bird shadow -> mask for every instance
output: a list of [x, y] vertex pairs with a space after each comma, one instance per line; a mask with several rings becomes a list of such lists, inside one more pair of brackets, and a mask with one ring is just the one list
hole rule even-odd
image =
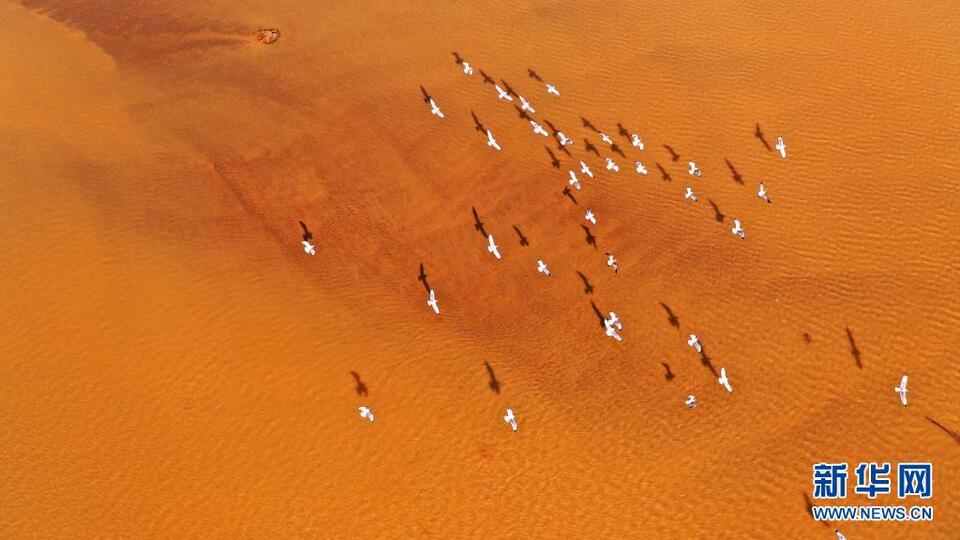
[[598, 317], [600, 326], [603, 327], [606, 319], [600, 309], [598, 308], [593, 300], [591, 299], [590, 304], [596, 316]]
[[528, 238], [524, 236], [524, 235], [520, 229], [516, 224], [512, 226], [519, 238], [520, 245], [526, 247], [524, 246], [529, 246], [529, 242]]
[[628, 130], [622, 123], [618, 122], [617, 125], [618, 130], [618, 134], [620, 135], [629, 141], [630, 141], [630, 135]]
[[515, 95], [513, 96], [519, 97], [519, 94], [514, 90], [512, 86], [503, 79], [500, 79], [500, 81], [503, 85], [505, 90], [510, 94]]
[[612, 151], [618, 154], [622, 157], [626, 158], [626, 156], [624, 153], [616, 143], [615, 143], [610, 146], [611, 151]]
[[539, 82], [543, 82], [543, 80], [536, 71], [531, 68], [528, 68], [527, 72], [529, 77]]
[[718, 372], [712, 362], [712, 360], [706, 353], [706, 349], [701, 346], [700, 354], [701, 360], [702, 365], [710, 370], [714, 377], [718, 377]]
[[737, 171], [732, 163], [725, 157], [724, 160], [732, 175], [733, 180], [739, 184], [744, 186], [744, 182], [741, 174]]
[[567, 155], [568, 157], [572, 157], [572, 155], [568, 149], [558, 141], [558, 144], [557, 149], [561, 151]]
[[425, 272], [424, 264], [421, 261], [419, 268], [418, 281], [422, 282], [422, 283], [428, 294], [431, 289], [427, 279], [427, 275]]
[[708, 198], [707, 201], [711, 206], [715, 214], [715, 218], [717, 222], [722, 223], [724, 222], [725, 216], [720, 210], [715, 202]]
[[661, 301], [659, 303], [667, 314], [669, 324], [675, 328], [679, 329], [680, 324], [678, 318], [667, 304]]
[[549, 155], [551, 159], [551, 164], [553, 168], [560, 168], [561, 163], [553, 152], [548, 146], [544, 146]]
[[483, 123], [479, 120], [474, 111], [471, 110], [470, 113], [472, 117], [475, 124], [475, 128], [478, 132], [485, 133], [486, 129]]
[[671, 160], [675, 162], [679, 160], [680, 159], [680, 155], [676, 153], [676, 152], [671, 146], [664, 144], [663, 147], [664, 148], [669, 152], [671, 156]]
[[[803, 492], [804, 503], [806, 511], [811, 517], [812, 519], [816, 519], [813, 513], [813, 504], [806, 492]], [[827, 521], [821, 521], [822, 524], [827, 527], [830, 527], [830, 523]]]
[[589, 139], [584, 138], [585, 150], [589, 152], [592, 152], [598, 156], [596, 157], [601, 157], [601, 156], [598, 150], [589, 140]]
[[303, 236], [302, 234], [303, 241], [308, 241], [313, 238], [313, 234], [309, 230], [306, 224], [302, 221], [297, 221], [301, 227], [303, 231]]
[[575, 273], [577, 273], [584, 285], [584, 292], [588, 295], [592, 295], [594, 291], [594, 287], [589, 281], [587, 277], [582, 272], [578, 271]]
[[599, 130], [587, 119], [586, 118], [581, 116], [580, 118], [584, 127], [593, 131], [599, 134]]
[[542, 119], [543, 123], [554, 133], [555, 137], [558, 131], [559, 131], [552, 122], [545, 118]]
[[772, 151], [771, 147], [767, 141], [759, 123], [756, 123], [754, 135], [764, 146], [768, 152]]
[[805, 344], [809, 345], [813, 342], [813, 338], [812, 337], [809, 333], [805, 332], [802, 335]]
[[942, 430], [954, 440], [958, 444], [960, 444], [960, 432], [955, 431], [948, 428], [928, 416], [924, 416], [927, 420]]
[[590, 229], [585, 225], [581, 225], [585, 232], [585, 240], [587, 244], [597, 249], [597, 245], [596, 238], [592, 233]]
[[675, 375], [671, 370], [670, 365], [665, 362], [661, 362], [661, 365], [665, 368], [665, 372], [664, 377], [667, 382], [671, 382], [675, 377]]
[[531, 121], [532, 117], [528, 114], [528, 112], [523, 109], [519, 106], [518, 105], [514, 105], [514, 107], [517, 112], [519, 117], [527, 121]]
[[657, 162], [655, 162], [656, 167], [657, 167], [661, 174], [663, 180], [666, 181], [671, 181], [672, 179], [671, 175], [665, 169], [662, 165]]
[[845, 327], [846, 334], [850, 345], [850, 352], [856, 362], [858, 368], [861, 369], [863, 368], [861, 357], [861, 352], [857, 346], [853, 335], [849, 327]]
[[494, 84], [495, 86], [496, 82], [495, 79], [494, 79], [485, 72], [482, 70], [478, 70], [483, 79], [483, 83]]
[[463, 64], [464, 61], [456, 51], [455, 51], [451, 53], [454, 56], [456, 64], [459, 65]]
[[479, 231], [485, 238], [489, 236], [485, 229], [485, 224], [481, 220], [475, 207], [471, 207], [472, 212], [474, 219], [474, 226], [475, 230]]
[[569, 186], [563, 189], [562, 193], [572, 201], [575, 205], [579, 205], [578, 201], [577, 200], [573, 194], [571, 188], [570, 190]]
[[432, 97], [425, 88], [421, 85], [419, 85], [419, 87], [423, 95], [423, 100], [425, 103], [429, 103], [432, 98]]
[[499, 394], [500, 392], [501, 385], [500, 381], [496, 377], [494, 371], [492, 367], [489, 363], [485, 361], [484, 364], [488, 374], [489, 380], [488, 384], [490, 388], [494, 393]]
[[350, 374], [353, 378], [355, 382], [355, 390], [357, 395], [366, 396], [368, 395], [368, 389], [361, 379], [358, 373], [354, 371], [349, 371]]

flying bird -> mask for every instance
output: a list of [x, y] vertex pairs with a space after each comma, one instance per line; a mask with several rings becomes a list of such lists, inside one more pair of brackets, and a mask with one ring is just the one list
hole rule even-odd
[[733, 219], [734, 225], [731, 229], [732, 233], [737, 236], [741, 239], [744, 239], [745, 234], [738, 219]]
[[631, 144], [640, 150], [644, 150], [644, 144], [640, 137], [634, 132], [631, 136]]
[[434, 290], [430, 288], [429, 294], [429, 298], [426, 304], [431, 307], [438, 316], [440, 311], [435, 294]]
[[689, 167], [688, 174], [697, 176], [701, 176], [701, 170], [696, 166], [695, 162], [691, 161], [688, 162]]
[[786, 146], [781, 136], [777, 136], [777, 141], [775, 146], [780, 154], [782, 159], [786, 159]]
[[757, 196], [762, 199], [769, 203], [772, 203], [768, 195], [765, 187], [763, 183], [764, 182], [760, 182], [758, 191]]
[[606, 157], [606, 169], [615, 172], [619, 172], [619, 167], [610, 157]]
[[512, 409], [508, 408], [505, 415], [503, 419], [512, 429], [515, 433], [518, 429], [518, 426], [514, 412]]
[[692, 394], [687, 397], [687, 400], [683, 403], [690, 408], [694, 408], [697, 406], [697, 402], [695, 396]]
[[587, 208], [585, 216], [585, 220], [592, 223], [592, 224], [596, 225], [596, 220], [595, 215], [591, 208]]
[[487, 129], [487, 136], [488, 140], [487, 145], [499, 151], [501, 150], [501, 146], [497, 142], [494, 137], [491, 130]]
[[618, 330], [622, 330], [623, 326], [621, 321], [614, 312], [610, 311], [609, 314], [609, 318], [604, 320], [612, 326], [616, 327]]
[[368, 407], [364, 406], [359, 406], [360, 417], [368, 419], [372, 424], [374, 421], [374, 416], [372, 412]]
[[687, 344], [691, 347], [695, 349], [698, 353], [702, 352], [702, 347], [697, 336], [693, 334], [690, 334]]
[[309, 254], [311, 255], [315, 255], [316, 253], [314, 245], [313, 245], [308, 241], [303, 239], [302, 244], [304, 248], [304, 252]]
[[536, 111], [530, 102], [528, 101], [522, 96], [518, 96], [521, 103], [521, 109], [527, 111], [531, 113], [535, 113]]
[[605, 133], [601, 133], [600, 135], [603, 142], [609, 145], [613, 145], [613, 140], [607, 135]]
[[501, 259], [501, 255], [498, 250], [498, 246], [494, 243], [494, 239], [492, 233], [488, 237], [488, 251], [494, 255], [498, 260]]
[[639, 174], [645, 175], [649, 174], [647, 168], [640, 161], [636, 161], [635, 164], [636, 168], [636, 172]]
[[555, 86], [549, 83], [545, 83], [546, 89], [548, 93], [553, 94], [560, 97], [560, 93]]
[[611, 253], [607, 252], [607, 266], [612, 268], [616, 274], [618, 272], [618, 263], [615, 257]]
[[899, 393], [901, 402], [905, 407], [907, 404], [907, 387], [908, 377], [905, 373], [902, 378], [899, 386], [894, 388], [895, 392]]
[[581, 173], [586, 175], [591, 178], [595, 178], [592, 172], [589, 167], [584, 161], [580, 160], [581, 168]]
[[558, 130], [557, 135], [558, 139], [561, 146], [563, 146], [572, 145], [574, 141], [573, 140], [568, 138], [563, 132], [559, 131]]
[[472, 68], [468, 62], [463, 62], [463, 71], [466, 75], [470, 76], [474, 73], [474, 69]]
[[727, 392], [734, 392], [731, 386], [724, 367], [721, 367], [721, 375], [718, 379], [718, 383], [725, 388]]
[[610, 321], [605, 319], [604, 321], [605, 331], [605, 335], [614, 339], [619, 342], [622, 342], [622, 337], [618, 334], [616, 329], [613, 324], [610, 323]]
[[688, 186], [687, 185], [686, 190], [684, 197], [692, 201], [697, 203], [698, 199], [694, 193], [692, 187]]
[[579, 191], [581, 188], [580, 184], [573, 170], [569, 170], [569, 175], [570, 177], [569, 184]]
[[436, 116], [440, 118], [444, 118], [445, 116], [440, 109], [436, 102], [431, 98], [429, 101], [431, 108], [431, 113]]
[[509, 93], [502, 89], [499, 85], [495, 84], [495, 87], [498, 94], [498, 98], [501, 99], [509, 101], [513, 101], [513, 99], [509, 94]]
[[550, 271], [546, 264], [542, 259], [538, 259], [537, 262], [537, 269], [539, 273], [542, 273], [547, 276], [550, 276]]
[[533, 120], [529, 121], [533, 129], [534, 134], [539, 134], [545, 137], [549, 137], [549, 133], [539, 124]]

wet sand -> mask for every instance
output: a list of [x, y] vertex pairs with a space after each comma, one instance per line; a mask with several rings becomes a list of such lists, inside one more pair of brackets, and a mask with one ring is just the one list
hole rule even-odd
[[[953, 339], [960, 320], [958, 186], [960, 125], [958, 15], [951, 2], [838, 4], [784, 10], [779, 3], [677, 8], [670, 3], [550, 3], [404, 7], [384, 1], [321, 8], [306, 2], [210, 2], [204, 7], [177, 0], [168, 5], [0, 2], [0, 126], [0, 231], [0, 537], [613, 538], [833, 538], [832, 528], [813, 521], [804, 506], [818, 461], [933, 461], [935, 522], [839, 525], [849, 538], [949, 538], [960, 526], [960, 445], [946, 430], [960, 431]], [[453, 51], [532, 100], [537, 112], [577, 141], [555, 170], [541, 138], [476, 74], [468, 79], [454, 62]], [[625, 154], [619, 174], [606, 173], [582, 141], [605, 147], [580, 117], [612, 136]], [[699, 334], [713, 368], [726, 367], [736, 391], [728, 396], [685, 341], [687, 333]], [[562, 194], [567, 172], [582, 157], [598, 172], [571, 201]], [[590, 302], [624, 320], [623, 344], [605, 338]], [[473, 225], [472, 206], [501, 246], [503, 261], [493, 260]], [[416, 270], [422, 261], [444, 313], [431, 313]], [[597, 212], [597, 250], [584, 243], [583, 211]], [[790, 159], [782, 160], [753, 135], [758, 122], [771, 146], [783, 134]], [[903, 371], [910, 374], [910, 406], [902, 408], [892, 390]], [[314, 231], [317, 257], [301, 253], [299, 219]], [[505, 148], [494, 153], [473, 126], [471, 110]], [[617, 122], [641, 134], [648, 147], [640, 153], [617, 133]], [[417, 86], [434, 96], [448, 117], [432, 118]], [[269, 46], [254, 39], [260, 27], [279, 28], [283, 37]], [[516, 409], [521, 429], [513, 434], [499, 418], [507, 406]], [[560, 87], [561, 98], [549, 97], [527, 68]], [[747, 236], [741, 243], [728, 232], [733, 218], [742, 220]], [[616, 254], [622, 269], [616, 276], [604, 265], [604, 251]], [[375, 410], [375, 425], [358, 418], [360, 403]], [[760, 179], [770, 190], [770, 206], [754, 195]], [[537, 257], [550, 263], [552, 279], [535, 273]], [[696, 160], [704, 176], [690, 180], [685, 160]], [[696, 205], [681, 198], [688, 183], [702, 199]], [[359, 397], [351, 371], [358, 373], [369, 394]], [[633, 173], [634, 158], [648, 165], [649, 177]], [[681, 404], [693, 392], [701, 403], [694, 411]], [[490, 391], [486, 361], [502, 386]], [[578, 270], [594, 285], [587, 296]], [[520, 247], [514, 225], [530, 240]]]

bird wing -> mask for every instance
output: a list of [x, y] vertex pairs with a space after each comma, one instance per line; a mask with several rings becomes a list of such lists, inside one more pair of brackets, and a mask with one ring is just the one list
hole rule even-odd
[[496, 142], [492, 133], [492, 131], [488, 129], [487, 131], [488, 141], [492, 143], [494, 143]]
[[908, 380], [908, 376], [904, 374], [901, 380], [901, 386], [905, 391], [906, 389]]

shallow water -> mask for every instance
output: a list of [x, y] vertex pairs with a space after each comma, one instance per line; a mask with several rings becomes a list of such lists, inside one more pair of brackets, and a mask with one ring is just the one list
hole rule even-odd
[[[812, 464], [823, 460], [934, 461], [934, 523], [837, 524], [851, 538], [948, 538], [960, 525], [956, 441], [930, 421], [960, 431], [955, 389], [960, 379], [948, 347], [960, 318], [957, 194], [960, 66], [955, 11], [949, 3], [806, 6], [803, 10], [725, 2], [679, 8], [667, 3], [548, 3], [398, 7], [394, 1], [326, 7], [294, 2], [169, 3], [166, 7], [29, 1], [0, 4], [1, 129], [0, 361], [0, 537], [200, 537], [833, 538], [805, 509]], [[555, 170], [541, 138], [479, 76], [464, 77], [450, 51], [531, 99], [538, 113], [577, 141]], [[602, 159], [584, 150], [584, 137], [609, 154], [581, 116], [614, 138], [625, 154], [619, 175], [602, 171]], [[728, 396], [684, 341], [697, 332], [715, 369], [726, 367], [736, 391]], [[569, 200], [560, 191], [580, 158], [599, 173]], [[591, 304], [624, 320], [624, 344], [605, 339]], [[473, 224], [473, 206], [502, 249], [502, 262], [491, 257]], [[416, 277], [421, 261], [444, 312], [436, 318]], [[585, 243], [582, 217], [587, 206], [597, 211], [596, 250]], [[903, 409], [891, 390], [903, 372], [910, 373], [910, 406]], [[758, 122], [769, 145], [781, 134], [789, 147], [784, 161], [753, 135]], [[495, 153], [473, 127], [472, 110], [505, 148]], [[299, 219], [316, 236], [317, 257], [301, 253]], [[648, 147], [640, 153], [617, 133], [617, 122], [641, 134]], [[280, 28], [283, 37], [267, 47], [253, 38], [260, 26]], [[418, 85], [435, 97], [448, 118], [430, 117]], [[515, 435], [499, 420], [507, 406], [516, 409], [521, 429]], [[562, 97], [548, 96], [527, 68], [558, 85]], [[357, 417], [360, 403], [375, 410], [374, 426]], [[769, 206], [754, 196], [761, 179], [771, 192]], [[489, 390], [486, 361], [502, 385], [498, 394]], [[621, 261], [617, 276], [604, 265], [606, 250]], [[728, 232], [733, 218], [743, 221], [744, 242]], [[350, 371], [358, 372], [369, 393], [358, 397]], [[536, 274], [536, 258], [549, 262], [554, 277]], [[685, 174], [689, 158], [705, 172], [698, 179]], [[681, 197], [687, 184], [701, 196], [696, 205]], [[691, 412], [681, 402], [692, 392], [701, 404]], [[633, 173], [634, 158], [647, 164], [649, 176]], [[530, 241], [520, 247], [514, 224]], [[587, 296], [578, 271], [594, 286]], [[743, 176], [738, 185], [725, 159]]]

